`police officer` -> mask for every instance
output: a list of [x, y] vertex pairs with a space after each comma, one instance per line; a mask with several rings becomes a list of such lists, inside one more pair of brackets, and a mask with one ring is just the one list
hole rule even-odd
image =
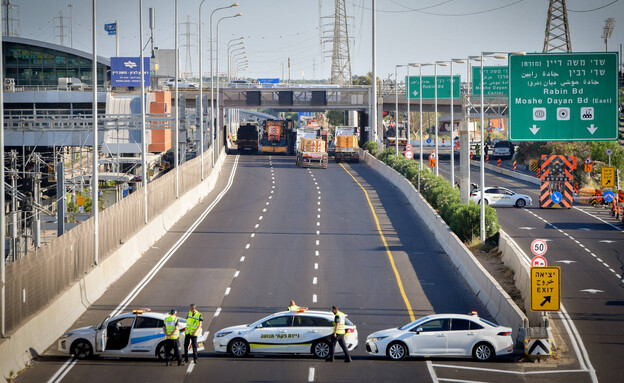
[[301, 307], [297, 305], [296, 304], [294, 300], [291, 300], [287, 309], [289, 311], [305, 310], [309, 309], [306, 307]]
[[173, 348], [175, 357], [178, 361], [178, 367], [182, 361], [179, 348], [179, 319], [176, 314], [176, 309], [171, 309], [169, 316], [165, 318], [164, 323], [163, 330], [165, 334], [165, 356], [166, 366], [170, 366], [170, 353]]
[[197, 364], [197, 338], [200, 333], [201, 335], [201, 327], [203, 320], [202, 314], [198, 311], [195, 304], [191, 304], [189, 307], [189, 312], [187, 316], [187, 323], [185, 332], [184, 347], [184, 363], [188, 363], [188, 354], [189, 342], [192, 346], [194, 363]]
[[335, 347], [336, 343], [339, 343], [345, 355], [345, 362], [347, 363], [352, 361], [348, 349], [344, 340], [344, 337], [346, 332], [345, 321], [346, 315], [340, 311], [338, 309], [336, 306], [332, 306], [332, 311], [335, 316], [333, 324], [333, 333], [331, 337], [332, 344], [330, 350], [330, 354], [326, 361], [329, 362], [334, 362], [334, 357]]

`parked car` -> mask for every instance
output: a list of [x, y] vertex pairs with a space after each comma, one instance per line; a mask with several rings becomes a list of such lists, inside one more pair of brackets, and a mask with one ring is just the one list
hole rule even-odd
[[[198, 83], [193, 82], [189, 82], [183, 79], [178, 79], [178, 89], [198, 89], [199, 87]], [[175, 82], [173, 78], [172, 78], [165, 80], [165, 85], [166, 85], [171, 88], [175, 88]]]
[[495, 157], [500, 157], [510, 159], [513, 157], [514, 153], [514, 145], [509, 141], [498, 141], [494, 146], [492, 156]]
[[[58, 341], [58, 347], [59, 351], [73, 355], [78, 359], [86, 359], [98, 355], [103, 356], [126, 357], [157, 357], [164, 360], [165, 351], [164, 347], [165, 335], [163, 330], [164, 320], [169, 314], [151, 312], [147, 309], [139, 309], [131, 312], [119, 315], [112, 318], [107, 317], [99, 324], [72, 330], [64, 334]], [[184, 330], [186, 326], [186, 319], [179, 318], [180, 332], [180, 344], [184, 343]], [[198, 351], [204, 349], [205, 337], [201, 334], [198, 338]]]
[[380, 331], [371, 334], [367, 337], [366, 346], [367, 352], [372, 355], [386, 356], [393, 360], [401, 360], [409, 356], [447, 356], [472, 357], [480, 361], [486, 361], [496, 356], [513, 353], [512, 328], [497, 325], [475, 315], [449, 314], [441, 314], [426, 316], [399, 328], [393, 328]]
[[[486, 187], [484, 193], [485, 203], [496, 207], [503, 206], [513, 206], [521, 208], [532, 204], [532, 200], [530, 196], [516, 193], [507, 188], [496, 186]], [[479, 189], [475, 189], [471, 193], [470, 199], [476, 203], [480, 203], [481, 194]]]
[[[331, 342], [330, 337], [333, 332], [333, 321], [335, 316], [332, 312], [305, 310], [278, 312], [250, 324], [233, 326], [215, 332], [213, 341], [215, 352], [228, 353], [236, 357], [243, 357], [251, 353], [307, 354], [312, 354], [318, 358], [327, 358], [330, 352]], [[355, 349], [358, 344], [358, 336], [356, 327], [350, 320], [346, 319], [346, 330], [345, 341], [349, 350]], [[335, 352], [341, 352], [339, 346]]]

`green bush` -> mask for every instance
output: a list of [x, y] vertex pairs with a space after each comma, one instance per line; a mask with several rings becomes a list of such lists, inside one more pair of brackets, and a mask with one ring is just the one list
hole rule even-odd
[[385, 149], [377, 155], [377, 158], [381, 161], [387, 163], [386, 161], [387, 157], [391, 155], [395, 155], [395, 149], [391, 148], [387, 148]]
[[415, 179], [417, 178], [419, 167], [417, 164], [412, 163], [405, 166], [404, 165], [403, 169], [402, 173], [406, 179], [407, 179], [411, 182]]
[[367, 141], [364, 145], [364, 147], [363, 148], [368, 151], [372, 154], [376, 153], [378, 149], [378, 143], [374, 141]]
[[[463, 242], [470, 242], [480, 237], [480, 205], [472, 203], [467, 204], [469, 205], [460, 205], [453, 213], [450, 218], [450, 228]], [[486, 205], [485, 214], [485, 220], [486, 226], [485, 231], [486, 239], [495, 235], [500, 229], [496, 212], [492, 207]]]
[[453, 200], [443, 206], [439, 211], [439, 213], [442, 218], [446, 223], [451, 222], [451, 218], [452, 216], [455, 212], [461, 205], [459, 198], [457, 201]]
[[412, 161], [406, 159], [402, 156], [397, 156], [398, 158], [394, 161], [393, 166], [394, 170], [395, 170], [400, 173], [403, 174], [403, 170], [406, 166], [410, 165]]

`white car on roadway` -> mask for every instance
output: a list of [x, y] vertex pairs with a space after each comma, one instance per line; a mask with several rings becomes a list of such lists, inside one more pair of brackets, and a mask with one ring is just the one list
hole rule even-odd
[[[121, 357], [157, 357], [164, 360], [165, 351], [164, 347], [165, 335], [163, 330], [164, 320], [170, 314], [155, 313], [143, 309], [119, 315], [112, 318], [108, 317], [101, 323], [88, 327], [79, 328], [65, 333], [58, 341], [58, 347], [59, 351], [73, 355], [78, 359], [87, 359], [95, 355]], [[186, 326], [186, 319], [179, 318], [180, 334], [180, 344], [182, 347], [184, 340], [184, 330]], [[199, 352], [204, 349], [205, 336], [201, 335], [197, 339]]]
[[[486, 187], [484, 191], [485, 199], [485, 203], [496, 207], [503, 206], [513, 206], [521, 208], [532, 204], [532, 200], [530, 196], [516, 193], [507, 188], [496, 186], [492, 186], [490, 187]], [[476, 189], [471, 192], [470, 200], [480, 204], [481, 198], [481, 194], [480, 189]]]
[[[193, 82], [189, 82], [183, 79], [178, 79], [178, 88], [181, 89], [199, 89], [199, 85], [197, 83]], [[172, 78], [165, 80], [165, 85], [171, 88], [172, 90], [175, 86], [175, 82], [173, 78]]]
[[[335, 316], [332, 312], [305, 310], [289, 311], [276, 313], [261, 319], [251, 324], [234, 326], [217, 331], [214, 335], [213, 343], [216, 352], [229, 353], [236, 357], [243, 357], [251, 353], [304, 354], [312, 354], [318, 358], [327, 358], [330, 352], [331, 342], [330, 338], [333, 332], [333, 321]], [[349, 350], [355, 349], [358, 344], [358, 336], [356, 327], [349, 319], [345, 319], [346, 330], [345, 341]], [[341, 347], [336, 347], [336, 353], [341, 352]]]
[[475, 315], [449, 314], [437, 314], [421, 318], [402, 327], [379, 331], [369, 335], [366, 342], [366, 350], [370, 355], [386, 356], [393, 360], [401, 360], [409, 356], [471, 356], [480, 361], [485, 361], [497, 356], [512, 353], [513, 349], [512, 328], [499, 326]]

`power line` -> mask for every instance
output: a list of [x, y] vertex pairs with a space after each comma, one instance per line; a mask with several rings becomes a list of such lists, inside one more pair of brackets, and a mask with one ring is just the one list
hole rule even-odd
[[619, 1], [620, 0], [615, 0], [610, 3], [607, 4], [593, 9], [585, 10], [574, 10], [568, 9], [568, 12], [583, 13], [587, 12], [591, 12], [605, 8]]
[[[430, 7], [415, 9], [406, 7], [406, 9], [402, 10], [385, 10], [377, 8], [377, 12], [382, 13], [397, 13], [416, 12], [434, 16], [453, 17], [469, 16], [487, 13], [495, 11], [509, 7], [524, 1], [525, 0], [517, 0], [515, 2], [486, 10], [464, 13], [453, 14], [443, 13], [427, 12], [422, 9], [430, 8]], [[365, 7], [361, 7], [366, 10], [371, 10], [371, 8]], [[436, 5], [441, 5], [449, 1], [446, 1]], [[356, 5], [350, 2], [348, 2], [351, 4]]]

